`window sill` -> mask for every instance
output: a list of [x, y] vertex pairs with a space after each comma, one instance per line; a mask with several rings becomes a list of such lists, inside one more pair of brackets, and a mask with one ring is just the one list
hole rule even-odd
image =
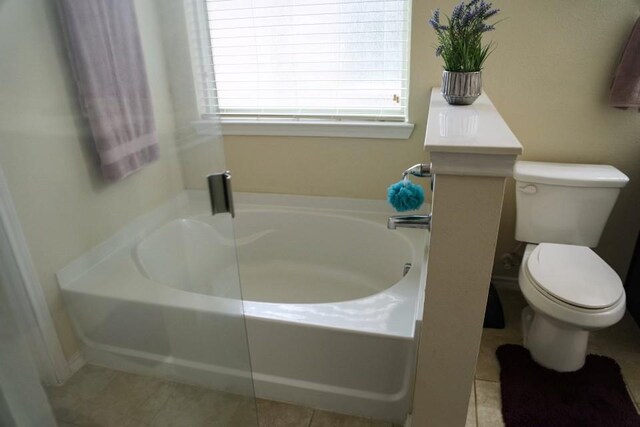
[[[221, 118], [222, 135], [265, 136], [333, 137], [356, 138], [397, 139], [408, 139], [411, 135], [414, 127], [413, 123], [399, 122], [350, 121], [307, 120], [283, 119], [253, 119]], [[200, 120], [193, 123], [197, 133], [203, 135], [208, 135], [215, 132], [219, 125], [213, 120]]]

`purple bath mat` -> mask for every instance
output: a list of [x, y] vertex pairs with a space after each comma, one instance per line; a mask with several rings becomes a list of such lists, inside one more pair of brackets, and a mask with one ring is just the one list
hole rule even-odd
[[532, 360], [528, 350], [521, 346], [508, 344], [500, 346], [496, 352], [501, 368], [500, 375], [503, 417], [507, 427], [609, 427], [640, 427], [640, 418], [626, 389], [619, 365], [612, 359], [604, 356], [588, 355], [584, 367], [575, 372], [561, 373], [542, 367]]

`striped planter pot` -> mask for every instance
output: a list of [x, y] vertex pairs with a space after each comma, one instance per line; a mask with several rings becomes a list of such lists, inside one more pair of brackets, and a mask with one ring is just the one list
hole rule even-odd
[[482, 88], [482, 83], [481, 72], [451, 72], [444, 70], [442, 78], [441, 92], [446, 101], [452, 105], [470, 105], [480, 96]]

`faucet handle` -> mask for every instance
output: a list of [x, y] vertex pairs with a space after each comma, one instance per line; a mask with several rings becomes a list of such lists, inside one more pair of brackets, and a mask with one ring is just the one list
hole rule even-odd
[[417, 164], [407, 169], [403, 172], [402, 177], [405, 178], [408, 174], [418, 177], [431, 177], [431, 164], [424, 164], [420, 163], [422, 164]]

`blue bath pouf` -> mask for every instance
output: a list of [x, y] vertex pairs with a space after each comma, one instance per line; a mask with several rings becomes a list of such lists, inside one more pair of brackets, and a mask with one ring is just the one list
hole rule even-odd
[[413, 183], [407, 179], [402, 180], [390, 186], [387, 191], [387, 200], [398, 212], [402, 212], [412, 210], [418, 210], [424, 201], [424, 191], [422, 187]]

